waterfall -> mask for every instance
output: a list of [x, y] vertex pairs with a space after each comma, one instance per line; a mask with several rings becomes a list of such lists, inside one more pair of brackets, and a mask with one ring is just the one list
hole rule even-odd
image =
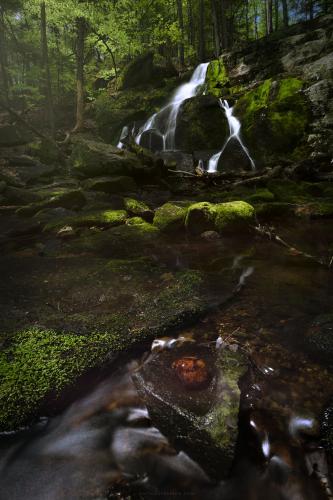
[[233, 115], [233, 107], [230, 107], [227, 101], [220, 99], [220, 105], [225, 112], [226, 117], [228, 121], [229, 127], [229, 137], [225, 142], [220, 152], [217, 153], [210, 158], [208, 166], [208, 172], [213, 173], [217, 172], [218, 163], [224, 151], [232, 138], [238, 142], [248, 158], [251, 164], [252, 169], [256, 169], [255, 164], [247, 148], [242, 141], [240, 134], [241, 124], [239, 120]]
[[182, 104], [186, 99], [196, 96], [202, 85], [204, 84], [209, 63], [201, 63], [195, 70], [189, 82], [186, 83], [180, 86], [175, 92], [169, 103], [158, 112], [151, 116], [141, 128], [135, 139], [136, 143], [140, 144], [141, 139], [144, 132], [151, 130], [158, 135], [162, 137], [163, 143], [163, 150], [175, 150], [175, 135], [179, 111]]
[[128, 126], [124, 126], [121, 132], [121, 133], [118, 144], [117, 143], [117, 148], [122, 149], [123, 149], [124, 145], [123, 141], [127, 136], [128, 138], [129, 130]]

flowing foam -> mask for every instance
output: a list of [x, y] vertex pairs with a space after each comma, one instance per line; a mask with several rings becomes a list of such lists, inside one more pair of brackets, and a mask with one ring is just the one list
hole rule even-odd
[[175, 150], [175, 136], [179, 111], [182, 104], [186, 99], [196, 96], [201, 86], [204, 84], [209, 63], [201, 63], [195, 70], [190, 81], [180, 86], [175, 92], [170, 102], [157, 113], [151, 116], [141, 128], [134, 141], [139, 145], [145, 131], [153, 130], [158, 136], [162, 137], [163, 143], [163, 150]]
[[256, 167], [254, 161], [250, 155], [249, 151], [242, 141], [240, 134], [241, 126], [240, 122], [233, 114], [233, 107], [230, 107], [228, 101], [220, 99], [220, 105], [225, 112], [228, 121], [229, 127], [229, 137], [225, 142], [220, 152], [217, 153], [210, 158], [208, 166], [208, 172], [213, 173], [217, 172], [218, 163], [222, 155], [231, 139], [237, 140], [243, 150], [248, 158], [251, 164], [253, 171]]

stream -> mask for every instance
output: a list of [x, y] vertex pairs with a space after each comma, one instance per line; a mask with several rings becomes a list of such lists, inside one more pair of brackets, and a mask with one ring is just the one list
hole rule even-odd
[[[303, 500], [332, 498], [330, 487], [331, 463], [319, 440], [318, 421], [323, 409], [333, 393], [333, 374], [330, 367], [308, 355], [303, 343], [304, 334], [315, 317], [330, 310], [333, 294], [331, 275], [327, 269], [269, 241], [259, 240], [249, 242], [239, 236], [210, 242], [174, 241], [172, 251], [168, 256], [171, 266], [209, 271], [219, 279], [231, 272], [239, 289], [232, 299], [186, 329], [182, 329], [154, 342], [159, 351], [174, 349], [185, 340], [199, 346], [225, 343], [243, 349], [250, 355], [259, 375], [257, 382], [242, 390], [245, 403], [241, 408], [239, 426], [239, 440], [230, 477], [215, 481], [180, 448], [175, 449], [151, 420], [145, 405], [139, 396], [131, 375], [151, 357], [151, 344], [146, 344], [129, 353], [106, 371], [102, 380], [96, 381], [83, 396], [81, 388], [73, 392], [72, 401], [61, 413], [41, 418], [31, 427], [0, 435], [0, 500], [24, 499], [30, 500], [93, 499], [138, 499], [183, 496], [187, 498], [234, 500]], [[280, 235], [311, 254], [320, 256], [323, 248], [327, 248], [327, 227], [320, 221], [300, 226], [292, 222], [277, 229]], [[162, 379], [161, 387], [168, 382]], [[226, 278], [226, 288], [231, 286]]]

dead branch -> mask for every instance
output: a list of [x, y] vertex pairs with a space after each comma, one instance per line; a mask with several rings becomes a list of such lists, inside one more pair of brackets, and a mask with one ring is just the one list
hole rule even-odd
[[267, 238], [271, 241], [275, 242], [280, 245], [288, 249], [292, 255], [301, 256], [313, 261], [320, 265], [330, 268], [330, 264], [326, 262], [322, 259], [302, 251], [288, 243], [276, 234], [272, 228], [265, 226], [259, 224], [258, 226], [254, 227], [254, 229], [258, 234]]

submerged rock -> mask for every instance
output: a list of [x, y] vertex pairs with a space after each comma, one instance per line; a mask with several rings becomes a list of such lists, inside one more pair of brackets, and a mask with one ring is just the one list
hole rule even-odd
[[240, 384], [248, 369], [247, 359], [239, 350], [235, 352], [227, 348], [216, 350], [187, 342], [175, 348], [152, 355], [148, 360], [133, 376], [138, 391], [148, 407], [149, 413], [154, 423], [170, 440], [176, 448], [184, 450], [207, 471], [212, 477], [219, 478], [227, 476], [233, 462], [238, 434], [238, 417], [241, 395]]

